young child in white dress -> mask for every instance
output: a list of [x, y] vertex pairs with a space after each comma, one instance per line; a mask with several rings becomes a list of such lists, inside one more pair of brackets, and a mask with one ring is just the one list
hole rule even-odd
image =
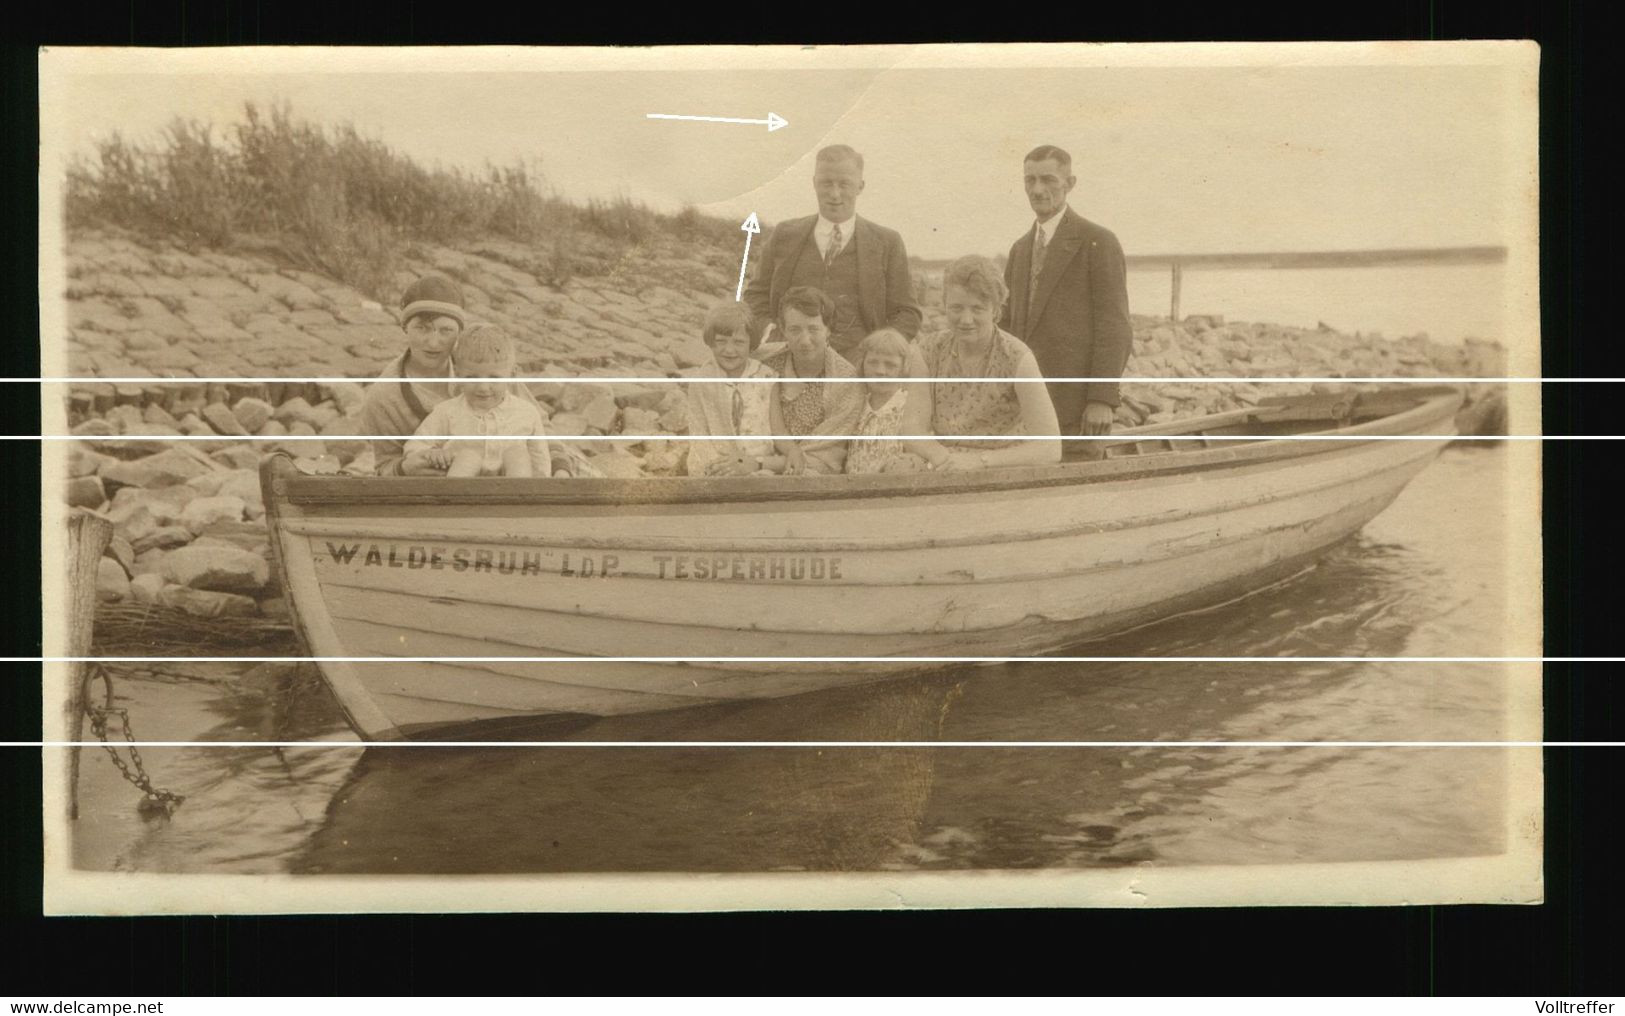
[[861, 377], [867, 379], [864, 385], [866, 398], [853, 436], [866, 439], [850, 441], [845, 467], [845, 473], [913, 472], [927, 468], [926, 461], [906, 447], [897, 436], [903, 433], [904, 410], [907, 404], [909, 369], [913, 351], [907, 339], [895, 329], [883, 328], [866, 336], [856, 353]]
[[488, 440], [492, 437], [544, 437], [543, 417], [538, 407], [514, 392], [512, 383], [500, 379], [513, 377], [517, 355], [512, 339], [496, 325], [475, 324], [459, 335], [451, 357], [455, 376], [481, 379], [453, 385], [457, 393], [436, 405], [419, 426], [404, 452], [426, 451], [429, 463], [446, 471], [446, 477], [506, 476], [511, 477], [551, 476], [551, 462], [546, 440]]

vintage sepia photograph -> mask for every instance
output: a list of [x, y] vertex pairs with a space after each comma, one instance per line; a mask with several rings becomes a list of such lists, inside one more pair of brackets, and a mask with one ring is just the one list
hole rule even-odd
[[67, 914], [1532, 903], [1542, 901], [1538, 47], [1514, 42], [1412, 43], [41, 51], [40, 213], [46, 912]]

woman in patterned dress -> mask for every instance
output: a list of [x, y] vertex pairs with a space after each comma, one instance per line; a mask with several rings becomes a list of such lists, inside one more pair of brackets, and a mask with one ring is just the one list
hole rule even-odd
[[[937, 470], [1059, 463], [1063, 449], [1055, 410], [1043, 383], [956, 383], [948, 378], [1043, 378], [1031, 349], [995, 324], [1009, 292], [999, 269], [989, 258], [973, 255], [958, 258], [946, 268], [943, 281], [947, 328], [934, 336], [919, 340], [916, 361], [911, 367], [916, 376], [937, 379], [913, 386], [905, 408], [904, 434], [934, 434], [937, 440], [908, 443]], [[1049, 437], [1056, 440], [1013, 440], [1027, 435]]]
[[777, 435], [776, 448], [785, 458], [783, 469], [785, 476], [804, 473], [835, 474], [842, 473], [848, 446], [844, 437], [853, 433], [863, 405], [862, 386], [856, 383], [822, 384], [819, 379], [856, 377], [854, 367], [827, 344], [835, 312], [833, 300], [814, 287], [795, 287], [786, 292], [780, 303], [778, 326], [786, 342], [784, 350], [761, 361], [779, 375], [770, 404], [772, 434]]

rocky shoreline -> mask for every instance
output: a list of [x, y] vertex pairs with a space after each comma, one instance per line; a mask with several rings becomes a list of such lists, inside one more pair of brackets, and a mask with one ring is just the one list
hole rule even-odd
[[[104, 232], [75, 237], [68, 245], [66, 374], [76, 377], [174, 377], [177, 381], [142, 385], [77, 381], [66, 395], [71, 432], [89, 439], [69, 445], [67, 501], [112, 520], [116, 535], [100, 570], [102, 602], [134, 604], [206, 618], [287, 617], [265, 530], [256, 465], [263, 454], [285, 449], [313, 473], [371, 474], [371, 449], [354, 438], [363, 386], [404, 348], [393, 313], [353, 289], [263, 256], [155, 248], [129, 236]], [[400, 285], [426, 271], [444, 271], [462, 284], [473, 317], [503, 325], [520, 343], [520, 373], [534, 377], [679, 378], [693, 375], [708, 356], [698, 331], [706, 306], [731, 287], [728, 251], [702, 250], [667, 240], [641, 245], [594, 277], [560, 279], [521, 245], [499, 240], [460, 250], [419, 245], [409, 251]], [[1179, 322], [1135, 316], [1135, 346], [1126, 375], [1180, 380], [1125, 385], [1118, 426], [1138, 426], [1250, 406], [1268, 397], [1308, 393], [1312, 385], [1202, 382], [1203, 377], [1504, 377], [1505, 352], [1495, 343], [1441, 344], [1418, 335], [1401, 339], [1232, 321], [1194, 314]], [[686, 418], [678, 385], [533, 383], [555, 437], [628, 434], [642, 439], [582, 443], [595, 469], [611, 478], [679, 474], [683, 463]], [[1500, 391], [1476, 392], [1462, 420], [1464, 433], [1495, 433]], [[204, 383], [187, 377], [353, 377], [334, 383]], [[915, 284], [931, 328], [940, 323], [936, 281], [921, 274]], [[208, 440], [166, 442], [179, 434]]]

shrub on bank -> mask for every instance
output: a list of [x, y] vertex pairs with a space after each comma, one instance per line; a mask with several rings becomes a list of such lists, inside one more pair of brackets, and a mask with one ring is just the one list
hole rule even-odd
[[[626, 197], [577, 205], [544, 191], [540, 172], [522, 163], [473, 174], [454, 169], [428, 169], [346, 124], [331, 128], [296, 119], [285, 106], [263, 112], [250, 102], [242, 121], [220, 132], [196, 121], [176, 120], [153, 145], [139, 145], [117, 134], [98, 142], [93, 155], [79, 158], [69, 169], [65, 197], [65, 222], [70, 231], [109, 226], [130, 230], [193, 250], [251, 247], [276, 249], [296, 266], [329, 275], [379, 299], [389, 299], [403, 244], [413, 240], [446, 244], [493, 236], [544, 246], [555, 254], [575, 247], [560, 238], [586, 236], [614, 251], [664, 238], [703, 244], [736, 240], [738, 225], [687, 209], [676, 215], [662, 214]], [[550, 274], [559, 279], [592, 272], [594, 262], [555, 264]]]

